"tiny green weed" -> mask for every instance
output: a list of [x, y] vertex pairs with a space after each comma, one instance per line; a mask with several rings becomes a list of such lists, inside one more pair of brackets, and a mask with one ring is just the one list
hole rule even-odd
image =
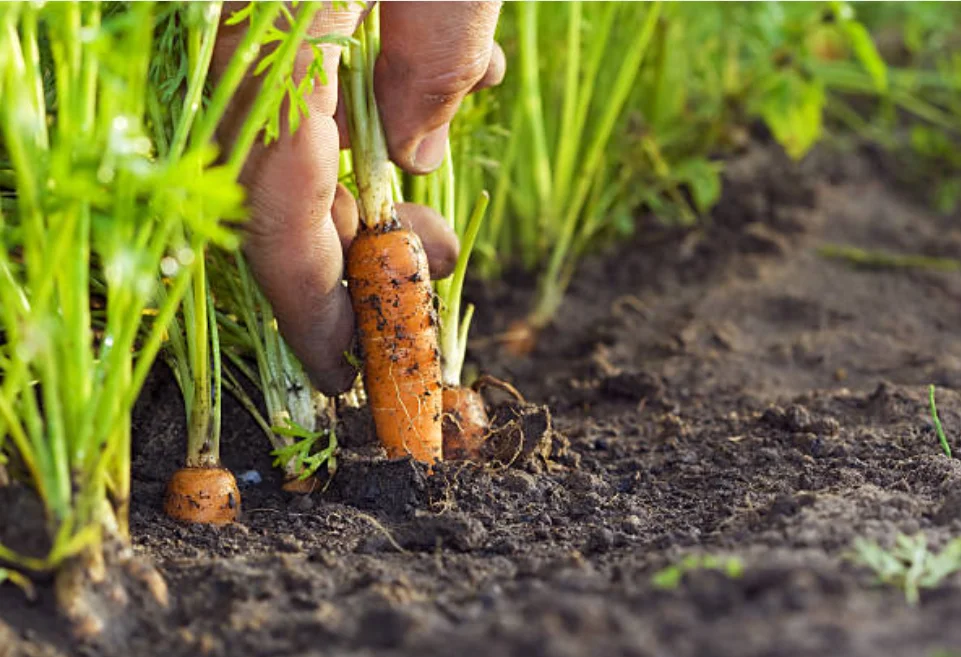
[[[295, 441], [287, 445], [273, 450], [271, 454], [276, 457], [273, 466], [278, 467], [285, 467], [292, 466], [291, 469], [299, 480], [303, 481], [313, 476], [325, 464], [331, 476], [336, 469], [336, 459], [337, 443], [336, 436], [333, 430], [316, 431], [308, 431], [289, 420], [286, 426], [275, 426], [271, 428], [274, 433]], [[322, 437], [327, 437], [327, 447], [316, 451], [315, 446]]]
[[35, 600], [37, 596], [35, 587], [29, 578], [17, 571], [4, 568], [0, 568], [0, 585], [8, 581], [21, 589], [27, 599], [31, 601]]
[[739, 578], [743, 574], [744, 568], [743, 563], [740, 558], [735, 556], [725, 557], [714, 555], [688, 555], [679, 562], [659, 570], [652, 576], [651, 581], [654, 587], [663, 590], [675, 590], [680, 584], [684, 576], [688, 573], [697, 571], [708, 570], [718, 571], [733, 579]]
[[929, 386], [929, 396], [931, 416], [938, 437], [942, 448], [945, 454], [950, 458], [952, 457], [952, 451], [942, 426], [937, 410], [935, 399], [935, 387], [933, 384]]
[[875, 542], [862, 538], [856, 539], [854, 546], [854, 554], [851, 558], [855, 563], [865, 566], [874, 572], [880, 584], [897, 587], [903, 590], [908, 604], [914, 607], [920, 601], [920, 589], [936, 588], [948, 576], [961, 570], [961, 538], [952, 540], [937, 555], [929, 550], [926, 538], [922, 533], [912, 537], [899, 533], [894, 547], [890, 550], [885, 549]]

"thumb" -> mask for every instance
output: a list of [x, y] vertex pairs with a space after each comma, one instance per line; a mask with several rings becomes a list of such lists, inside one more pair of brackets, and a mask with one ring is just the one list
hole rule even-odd
[[436, 169], [442, 161], [450, 122], [465, 96], [471, 91], [500, 83], [504, 73], [504, 55], [493, 40], [501, 2], [382, 2], [382, 49], [375, 69], [375, 89], [384, 124], [390, 156], [397, 165], [410, 173], [423, 174]]

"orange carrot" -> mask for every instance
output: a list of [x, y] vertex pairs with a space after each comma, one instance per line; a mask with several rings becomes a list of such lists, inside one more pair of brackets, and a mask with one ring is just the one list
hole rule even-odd
[[175, 472], [168, 483], [164, 500], [164, 512], [170, 517], [183, 522], [192, 523], [225, 524], [233, 522], [240, 511], [240, 494], [233, 474], [227, 469], [216, 467], [185, 467]]
[[416, 460], [430, 464], [442, 459], [442, 399], [440, 359], [436, 316], [426, 254], [416, 234], [391, 222], [372, 228], [361, 228], [347, 252], [347, 281], [358, 326], [359, 338], [364, 360], [364, 380], [377, 434], [390, 459], [409, 455]]
[[304, 479], [297, 477], [287, 478], [282, 485], [282, 490], [286, 492], [295, 494], [308, 495], [320, 489], [321, 485], [316, 476], [311, 476]]
[[485, 453], [485, 445], [491, 436], [491, 427], [481, 390], [488, 387], [497, 388], [507, 393], [516, 401], [522, 404], [526, 403], [525, 399], [513, 385], [496, 377], [486, 374], [479, 377], [471, 387], [445, 385], [443, 391], [443, 450], [445, 459], [481, 462], [490, 459], [491, 453]]
[[445, 460], [470, 460], [477, 461], [482, 459], [482, 448], [487, 438], [489, 426], [489, 420], [485, 407], [484, 400], [480, 393], [470, 388], [459, 386], [445, 386], [443, 390], [443, 453]]

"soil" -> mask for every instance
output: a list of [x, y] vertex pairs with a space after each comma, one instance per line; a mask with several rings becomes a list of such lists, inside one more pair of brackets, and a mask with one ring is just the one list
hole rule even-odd
[[[868, 270], [819, 254], [829, 242], [902, 253], [961, 258], [961, 223], [927, 211], [909, 190], [898, 189], [868, 154], [823, 149], [796, 166], [767, 146], [756, 146], [727, 167], [723, 198], [706, 227], [671, 231], [646, 222], [635, 241], [586, 260], [556, 321], [528, 360], [505, 357], [493, 338], [527, 309], [534, 282], [519, 273], [496, 285], [473, 284], [468, 292], [479, 307], [470, 360], [519, 388], [533, 405], [521, 407], [490, 395], [524, 457], [497, 468], [447, 463], [432, 477], [408, 461], [389, 462], [376, 455], [368, 416], [354, 409], [342, 418], [340, 468], [327, 490], [303, 498], [283, 493], [259, 429], [228, 399], [223, 460], [243, 482], [255, 470], [263, 481], [244, 485], [242, 522], [224, 528], [180, 526], [161, 514], [162, 488], [183, 454], [184, 425], [175, 385], [161, 366], [150, 379], [136, 412], [132, 528], [136, 553], [156, 563], [170, 587], [168, 610], [133, 603], [124, 629], [95, 646], [74, 647], [55, 613], [49, 586], [29, 605], [13, 586], [0, 587], [0, 656], [399, 655], [852, 656], [961, 654], [961, 576], [949, 575], [911, 607], [899, 587], [878, 585], [873, 573], [851, 560], [854, 539], [867, 538], [890, 547], [898, 534], [922, 533], [936, 550], [961, 533], [961, 463], [942, 454], [927, 407], [927, 385], [936, 384], [944, 429], [961, 452], [961, 274], [903, 267]], [[652, 575], [689, 555], [736, 556], [744, 566], [741, 574], [695, 568], [667, 590], [654, 585]]]

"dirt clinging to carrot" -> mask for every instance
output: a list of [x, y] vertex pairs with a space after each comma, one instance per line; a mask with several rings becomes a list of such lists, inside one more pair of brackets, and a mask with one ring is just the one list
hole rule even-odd
[[442, 397], [436, 314], [426, 254], [416, 234], [392, 222], [383, 228], [361, 230], [348, 251], [347, 260], [348, 286], [357, 320], [359, 339], [364, 361], [364, 380], [377, 433], [389, 458], [411, 457], [428, 464], [442, 459]]

